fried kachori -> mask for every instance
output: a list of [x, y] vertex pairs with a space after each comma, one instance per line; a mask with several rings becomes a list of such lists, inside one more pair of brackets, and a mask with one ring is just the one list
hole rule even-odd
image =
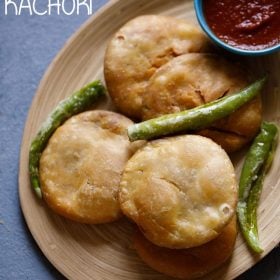
[[133, 122], [125, 117], [113, 112], [97, 110], [98, 111], [89, 111], [70, 118], [66, 123], [59, 127], [50, 139], [47, 146], [42, 154], [40, 161], [40, 178], [43, 197], [46, 202], [56, 213], [73, 220], [84, 223], [101, 223], [110, 222], [116, 220], [122, 216], [118, 199], [118, 192], [121, 175], [124, 166], [137, 147], [129, 142], [126, 132], [126, 128]]
[[[231, 62], [222, 57], [215, 54], [189, 53], [191, 54], [185, 54], [173, 59], [156, 71], [149, 81], [148, 85], [142, 99], [143, 109], [143, 119], [147, 120], [164, 114], [173, 113], [193, 108], [215, 100], [224, 96], [234, 94], [247, 86], [250, 78], [248, 73], [237, 64]], [[261, 100], [259, 96], [226, 118], [214, 123], [208, 128], [198, 133], [212, 139], [223, 147], [228, 152], [234, 152], [238, 150], [254, 138], [260, 127], [262, 116]]]
[[134, 221], [141, 229], [144, 234], [150, 241], [159, 246], [171, 248], [188, 248], [201, 245], [217, 237], [231, 219], [235, 212], [237, 197], [237, 184], [233, 166], [226, 152], [218, 145], [210, 139], [196, 135], [185, 135], [152, 141], [137, 151], [130, 159], [124, 169], [120, 185], [119, 198], [123, 213]]
[[217, 268], [228, 260], [232, 254], [236, 239], [237, 233], [236, 218], [234, 217], [230, 223], [224, 228], [219, 236], [211, 241], [198, 247], [186, 249], [171, 249], [160, 247], [155, 245], [145, 238], [143, 234], [138, 230], [134, 233], [133, 243], [134, 247], [141, 258], [145, 263], [155, 270], [169, 276], [186, 280], [201, 277], [207, 274]]
[[198, 27], [192, 25], [183, 20], [159, 15], [145, 15], [133, 19], [124, 25], [114, 36], [108, 45], [105, 57], [104, 66], [104, 75], [108, 91], [119, 111], [132, 118], [141, 119], [142, 113], [142, 96], [146, 89], [149, 79], [157, 69], [175, 57], [191, 52], [203, 52], [209, 50], [211, 47], [209, 42], [205, 36]]

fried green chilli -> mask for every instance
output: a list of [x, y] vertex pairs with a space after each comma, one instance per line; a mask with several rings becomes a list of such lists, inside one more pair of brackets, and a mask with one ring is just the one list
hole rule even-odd
[[81, 89], [66, 99], [61, 101], [48, 117], [41, 127], [35, 138], [33, 140], [30, 147], [29, 154], [29, 172], [31, 185], [38, 197], [42, 199], [42, 195], [40, 187], [39, 172], [39, 165], [40, 157], [49, 139], [55, 130], [68, 119], [72, 116], [88, 109], [93, 103], [106, 94], [105, 88], [100, 81], [94, 81]]
[[195, 130], [207, 127], [210, 124], [217, 120], [227, 116], [234, 112], [243, 105], [251, 100], [260, 93], [265, 83], [266, 79], [265, 77], [258, 80], [241, 91], [233, 95], [227, 96], [209, 103], [197, 107], [193, 109], [183, 111], [178, 113], [168, 114], [133, 125], [128, 128], [128, 134], [130, 141], [145, 140], [156, 138], [167, 135], [191, 130]]
[[240, 177], [239, 190], [239, 199], [237, 209], [239, 223], [244, 237], [248, 245], [254, 252], [259, 253], [263, 251], [259, 243], [257, 219], [257, 210], [265, 176], [271, 166], [275, 152], [276, 145], [277, 143], [278, 129], [274, 124], [263, 122], [260, 132], [255, 139], [248, 153], [247, 153]]

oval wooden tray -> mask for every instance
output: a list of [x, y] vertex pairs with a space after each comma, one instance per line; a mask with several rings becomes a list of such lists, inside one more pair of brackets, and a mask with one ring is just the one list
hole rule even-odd
[[[147, 267], [138, 257], [131, 246], [130, 238], [132, 229], [130, 223], [126, 220], [107, 225], [91, 226], [74, 223], [56, 215], [47, 208], [44, 203], [36, 198], [30, 187], [28, 173], [28, 151], [31, 140], [42, 122], [58, 102], [87, 83], [97, 78], [103, 78], [103, 60], [106, 44], [114, 32], [129, 19], [141, 14], [163, 14], [185, 18], [196, 23], [192, 1], [146, 0], [111, 1], [93, 17], [89, 19], [67, 43], [49, 67], [40, 84], [32, 104], [25, 127], [21, 150], [19, 181], [19, 190], [21, 206], [28, 226], [34, 238], [45, 255], [56, 268], [68, 278], [81, 280], [86, 279], [170, 279]], [[277, 245], [280, 240], [280, 190], [279, 185], [280, 157], [278, 148], [274, 164], [266, 180], [259, 210], [259, 226], [261, 243], [265, 251], [259, 258], [262, 258]], [[264, 103], [264, 115], [266, 120], [272, 120], [280, 124], [280, 96], [274, 88], [279, 86], [279, 70], [280, 54], [253, 60], [254, 69], [270, 72], [270, 78], [269, 87], [263, 97]], [[233, 279], [252, 266], [259, 260], [251, 255], [239, 234], [234, 253], [230, 262], [207, 277], [207, 279]], [[241, 152], [234, 160], [237, 172], [239, 172], [243, 156]], [[109, 104], [102, 105], [108, 108]]]

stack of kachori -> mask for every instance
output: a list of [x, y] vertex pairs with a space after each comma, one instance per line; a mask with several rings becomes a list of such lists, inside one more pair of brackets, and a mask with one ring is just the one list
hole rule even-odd
[[[237, 197], [237, 184], [232, 164], [224, 150], [229, 153], [237, 151], [253, 139], [260, 127], [262, 110], [260, 97], [254, 99], [229, 116], [196, 133], [201, 135], [176, 136], [152, 141], [136, 152], [125, 166], [120, 185], [119, 198], [123, 213], [138, 225], [134, 240], [134, 246], [141, 258], [154, 269], [170, 276], [187, 279], [197, 278], [217, 268], [231, 256], [237, 235], [235, 212]], [[130, 21], [117, 32], [108, 45], [105, 57], [104, 74], [109, 94], [120, 112], [137, 120], [147, 120], [166, 114], [193, 108], [235, 93], [246, 87], [252, 81], [249, 73], [239, 65], [217, 54], [199, 29], [182, 20], [161, 16], [141, 16]]]
[[156, 70], [174, 58], [183, 54], [197, 52], [205, 52], [211, 47], [202, 32], [196, 27], [182, 20], [169, 17], [152, 15], [138, 17], [130, 21], [121, 28], [114, 36], [108, 45], [105, 57], [104, 66], [104, 74], [108, 91], [118, 110], [122, 113], [132, 118], [141, 119], [142, 115], [142, 100], [150, 79]]
[[[126, 164], [121, 180], [119, 196], [122, 212], [137, 224], [142, 233], [138, 232], [134, 240], [134, 245], [141, 258], [154, 269], [171, 276], [187, 279], [203, 275], [219, 266], [231, 256], [234, 246], [236, 235], [236, 222], [234, 217], [237, 200], [237, 184], [233, 166], [225, 151], [210, 139], [195, 135], [186, 135], [152, 141], [137, 151]], [[214, 253], [219, 255], [209, 260], [208, 258]]]
[[104, 75], [108, 91], [116, 107], [123, 114], [100, 110], [85, 112], [71, 118], [58, 128], [49, 141], [40, 159], [40, 178], [43, 197], [50, 208], [60, 215], [78, 222], [92, 224], [112, 222], [125, 215], [138, 226], [133, 241], [134, 247], [140, 256], [149, 266], [162, 273], [182, 279], [193, 279], [204, 275], [215, 269], [229, 259], [233, 251], [237, 232], [236, 225], [237, 183], [233, 166], [227, 153], [234, 152], [240, 149], [254, 138], [259, 129], [261, 121], [261, 98], [254, 99], [229, 116], [214, 123], [205, 129], [186, 135], [180, 135], [151, 141], [130, 143], [127, 134], [127, 127], [134, 123], [128, 117], [136, 121], [146, 120], [166, 114], [193, 108], [235, 93], [247, 86], [251, 79], [249, 73], [239, 65], [219, 55], [199, 29], [183, 20], [162, 16], [149, 15], [136, 18], [128, 22], [117, 32], [109, 43], [106, 52], [104, 66]]
[[[169, 17], [152, 15], [138, 17], [125, 24], [114, 36], [108, 46], [105, 57], [104, 72], [106, 84], [111, 97], [120, 112], [137, 120], [146, 120], [166, 114], [193, 108], [212, 101], [227, 95], [231, 95], [247, 86], [251, 80], [250, 75], [242, 66], [214, 53], [214, 49], [199, 29], [182, 20]], [[233, 114], [213, 124], [208, 128], [198, 132], [201, 135], [211, 138], [220, 145], [229, 153], [238, 151], [254, 138], [260, 127], [262, 111], [261, 101], [259, 96], [243, 106]]]

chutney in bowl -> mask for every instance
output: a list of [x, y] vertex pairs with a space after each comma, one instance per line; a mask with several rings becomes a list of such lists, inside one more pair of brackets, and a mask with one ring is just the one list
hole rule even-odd
[[264, 55], [276, 51], [280, 49], [280, 1], [276, 0], [206, 0], [195, 0], [195, 7], [198, 20], [202, 28], [213, 41], [220, 46], [234, 53], [245, 55]]

